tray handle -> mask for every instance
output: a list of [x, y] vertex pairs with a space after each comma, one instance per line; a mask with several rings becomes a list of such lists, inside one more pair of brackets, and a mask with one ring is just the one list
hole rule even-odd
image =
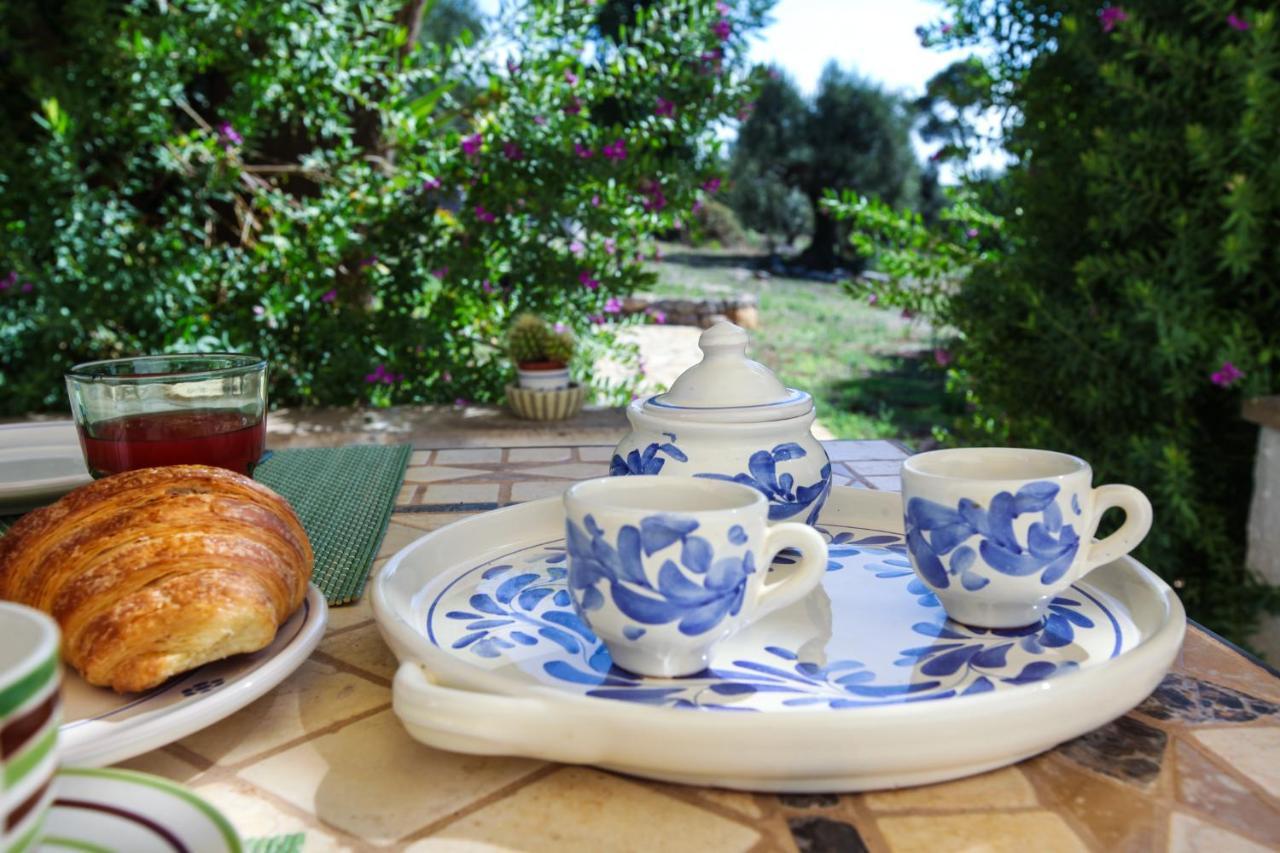
[[414, 737], [432, 746], [454, 751], [491, 755], [518, 755], [574, 763], [591, 763], [601, 760], [604, 754], [601, 731], [576, 718], [569, 710], [537, 697], [516, 697], [449, 687], [436, 683], [419, 661], [405, 660], [399, 667], [393, 681], [393, 709]]

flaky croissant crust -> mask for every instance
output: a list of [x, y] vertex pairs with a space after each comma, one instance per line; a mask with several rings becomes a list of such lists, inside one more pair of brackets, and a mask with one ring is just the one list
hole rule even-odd
[[27, 514], [0, 541], [0, 596], [50, 613], [63, 629], [63, 658], [91, 683], [124, 692], [143, 691], [204, 663], [238, 653], [256, 651], [271, 643], [279, 626], [303, 603], [314, 558], [304, 529], [289, 504], [272, 490], [242, 475], [211, 466], [187, 465], [136, 470], [101, 479], [71, 492], [53, 505]]

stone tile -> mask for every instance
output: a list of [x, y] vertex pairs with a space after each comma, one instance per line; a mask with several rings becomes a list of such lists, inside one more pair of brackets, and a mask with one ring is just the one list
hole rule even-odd
[[188, 762], [170, 754], [163, 749], [158, 749], [113, 766], [120, 768], [161, 776], [185, 785], [190, 785], [203, 774], [201, 770]]
[[405, 478], [406, 483], [427, 484], [437, 482], [454, 480], [482, 475], [492, 478], [494, 472], [485, 470], [433, 465], [406, 469]]
[[416, 450], [411, 453], [409, 463], [409, 467], [427, 465], [432, 451], [428, 450]]
[[464, 842], [473, 850], [565, 851], [571, 849], [625, 851], [678, 850], [746, 851], [760, 838], [757, 832], [730, 820], [610, 774], [586, 768], [568, 767], [526, 786], [512, 794], [450, 824], [408, 848], [416, 853], [461, 849]]
[[695, 789], [700, 798], [707, 800], [751, 818], [758, 818], [762, 816], [762, 812], [754, 796], [744, 792], [715, 789]]
[[530, 448], [509, 448], [508, 453], [508, 462], [558, 462], [569, 461], [572, 457], [572, 447], [532, 447]]
[[501, 462], [503, 451], [499, 448], [469, 448], [465, 449], [453, 449], [439, 450], [435, 460], [436, 464], [479, 463], [496, 463]]
[[857, 829], [848, 823], [823, 817], [796, 817], [788, 819], [788, 826], [794, 843], [799, 853], [865, 853], [868, 849]]
[[374, 624], [325, 638], [319, 646], [319, 650], [349, 665], [390, 681], [398, 667], [398, 662], [394, 655], [386, 645]]
[[391, 701], [389, 689], [354, 675], [341, 672], [326, 664], [311, 660], [306, 662], [291, 676], [264, 696], [235, 714], [179, 742], [206, 759], [224, 765], [236, 763]]
[[604, 446], [594, 447], [578, 447], [579, 458], [585, 462], [610, 462], [614, 454], [614, 446]]
[[1056, 853], [1068, 851], [1087, 851], [1086, 847], [1060, 816], [1046, 810], [1012, 813], [977, 813], [973, 814], [885, 817], [877, 820], [877, 826], [894, 853], [934, 853], [941, 850], [981, 851], [987, 853], [1025, 853], [1028, 849], [1040, 853]]
[[839, 470], [835, 468], [832, 473], [832, 483], [836, 486], [854, 486], [857, 482], [855, 476], [851, 473]]
[[[327, 632], [331, 633], [335, 631], [363, 623], [373, 619], [374, 617], [368, 594], [368, 586], [366, 586], [366, 594], [356, 601], [339, 607], [330, 606], [328, 614]], [[370, 571], [370, 582], [380, 568], [379, 563], [385, 564], [385, 560], [375, 561], [375, 568]]]
[[839, 796], [835, 794], [823, 793], [811, 794], [803, 793], [801, 794], [779, 794], [778, 799], [781, 804], [792, 809], [828, 808], [839, 805]]
[[[239, 775], [318, 818], [326, 824], [377, 844], [389, 843], [413, 833], [536, 770], [542, 763], [525, 759], [466, 755], [436, 750], [412, 740], [390, 709], [292, 748], [242, 770]], [[557, 803], [557, 813], [562, 812], [564, 803]]]
[[405, 482], [401, 486], [394, 503], [395, 506], [401, 506], [412, 505], [415, 501], [419, 488], [417, 484]]
[[601, 463], [578, 463], [541, 466], [534, 468], [522, 469], [520, 473], [542, 477], [552, 477], [576, 480], [590, 479], [607, 476], [609, 472], [608, 465]]
[[563, 494], [573, 483], [569, 481], [527, 481], [512, 483], [511, 500], [518, 502], [528, 501], [548, 497], [557, 497]]
[[1181, 673], [1169, 673], [1159, 686], [1137, 709], [1145, 715], [1162, 720], [1175, 720], [1195, 724], [1200, 723], [1251, 722], [1262, 717], [1275, 717], [1280, 714], [1280, 705], [1266, 701], [1236, 690], [1215, 685]]
[[1216, 729], [1196, 732], [1195, 737], [1213, 752], [1274, 797], [1280, 797], [1280, 763], [1276, 757], [1280, 755], [1280, 727], [1250, 727], [1235, 729]]
[[1163, 831], [1168, 812], [1160, 801], [1125, 783], [1091, 771], [1056, 753], [1049, 753], [1022, 763], [1018, 767], [1033, 784], [1040, 804], [1074, 820], [1073, 824], [1082, 828], [1095, 848], [1113, 853], [1146, 853], [1151, 850], [1151, 839]]
[[1129, 717], [1123, 717], [1059, 746], [1058, 753], [1083, 766], [1129, 783], [1145, 787], [1150, 785], [1159, 775], [1168, 737], [1165, 732]]
[[1168, 853], [1204, 853], [1208, 851], [1230, 851], [1230, 853], [1265, 853], [1277, 849], [1272, 846], [1266, 846], [1248, 840], [1234, 833], [1188, 815], [1175, 812], [1170, 819]]
[[388, 525], [378, 552], [377, 559], [386, 559], [392, 556], [406, 546], [422, 537], [424, 531], [415, 527], [403, 524], [399, 518], [394, 518]]
[[1202, 814], [1211, 816], [1215, 821], [1243, 834], [1270, 840], [1280, 847], [1280, 812], [1260, 797], [1251, 789], [1225, 772], [1185, 741], [1177, 739], [1174, 746], [1177, 771], [1176, 797], [1180, 803]]
[[468, 517], [472, 513], [460, 512], [420, 513], [402, 513], [395, 516], [396, 522], [424, 531], [431, 532]]
[[878, 440], [863, 440], [857, 441], [842, 440], [838, 441], [823, 442], [829, 458], [833, 461], [892, 460], [900, 460], [908, 456], [905, 452], [888, 441]]
[[901, 491], [900, 477], [896, 476], [868, 476], [864, 478], [872, 488], [883, 491], [897, 492]]
[[418, 499], [419, 504], [485, 503], [497, 502], [500, 486], [496, 483], [433, 483], [424, 488]]
[[1280, 680], [1238, 652], [1201, 631], [1192, 629], [1188, 631], [1181, 655], [1181, 663], [1175, 669], [1195, 674], [1198, 678], [1216, 685], [1229, 687], [1274, 703], [1280, 703]]
[[251, 785], [239, 779], [195, 787], [194, 792], [209, 802], [229, 819], [242, 838], [263, 837], [301, 832], [306, 833], [305, 850], [309, 853], [355, 850], [352, 846], [340, 842], [331, 835], [316, 828], [292, 813], [276, 806]]
[[937, 811], [994, 809], [1037, 806], [1037, 801], [1034, 790], [1027, 779], [1017, 767], [1009, 767], [975, 776], [927, 786], [868, 793], [864, 800], [870, 808], [879, 811], [901, 811], [914, 810]]

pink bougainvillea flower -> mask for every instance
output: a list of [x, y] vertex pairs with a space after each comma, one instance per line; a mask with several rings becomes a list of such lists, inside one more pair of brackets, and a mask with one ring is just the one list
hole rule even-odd
[[431, 274], [435, 277], [442, 280], [446, 277], [449, 271], [449, 266], [445, 266], [433, 271]]
[[703, 200], [699, 199], [694, 201], [693, 205], [691, 207], [691, 211], [693, 214], [697, 214], [703, 210], [704, 206]]
[[579, 98], [573, 97], [570, 102], [563, 108], [563, 112], [569, 115], [576, 115], [581, 112], [582, 102]]
[[979, 230], [976, 228], [970, 228], [966, 230], [965, 234], [967, 238], [971, 239], [975, 238], [979, 236]]
[[589, 271], [584, 270], [579, 273], [579, 282], [587, 289], [593, 291], [597, 290], [599, 286], [599, 281], [591, 277]]
[[229, 122], [223, 122], [217, 126], [217, 133], [224, 143], [228, 145], [239, 145], [243, 143], [243, 138]]
[[607, 301], [603, 309], [605, 313], [614, 314], [620, 314], [623, 309], [623, 304], [616, 296], [610, 296]]
[[422, 182], [422, 189], [425, 191], [432, 191], [439, 190], [442, 185], [441, 181], [437, 178], [429, 176]]
[[952, 354], [947, 349], [940, 347], [936, 347], [933, 353], [936, 364], [942, 367], [946, 367], [952, 362], [953, 358]]
[[676, 107], [675, 103], [660, 96], [657, 99], [657, 105], [654, 111], [655, 115], [661, 117], [672, 117], [675, 115]]
[[1250, 23], [1234, 13], [1232, 13], [1227, 16], [1226, 20], [1229, 26], [1238, 31], [1246, 31], [1251, 27]]
[[261, 317], [265, 314], [265, 310], [264, 306], [260, 305], [254, 305], [253, 310], [254, 316]]
[[24, 282], [20, 288], [20, 293], [24, 294], [28, 294], [33, 292], [35, 288], [31, 282]]
[[494, 222], [496, 218], [495, 214], [489, 211], [481, 204], [476, 204], [474, 207], [474, 213], [477, 220], [483, 223], [490, 223]]
[[454, 404], [456, 407], [463, 408], [467, 407], [470, 404], [467, 398], [460, 397], [455, 399]]
[[732, 25], [729, 20], [722, 18], [715, 23], [712, 27], [712, 32], [722, 41], [728, 40], [731, 36], [732, 32]]
[[1123, 8], [1116, 6], [1108, 6], [1099, 11], [1099, 18], [1102, 29], [1104, 33], [1109, 33], [1113, 31], [1117, 24], [1128, 19], [1129, 15]]
[[599, 207], [601, 203], [600, 195], [594, 193], [591, 199], [591, 205], [594, 207]]
[[570, 69], [565, 69], [564, 73], [565, 79], [571, 86], [575, 86], [579, 80], [578, 76]]
[[616, 241], [612, 238], [606, 238], [603, 242], [603, 247], [607, 255], [614, 255], [616, 252]]
[[665, 324], [667, 321], [667, 317], [664, 311], [656, 309], [647, 309], [646, 312], [655, 324]]
[[625, 160], [627, 156], [626, 144], [624, 139], [619, 138], [612, 143], [604, 145], [601, 150], [602, 155], [607, 159], [619, 161]]
[[569, 251], [576, 256], [582, 255], [585, 251], [585, 246], [580, 240], [574, 240], [569, 245]]
[[722, 0], [718, 0], [715, 6], [717, 13], [723, 16], [727, 15], [731, 12], [731, 8], [727, 3]]
[[868, 305], [874, 306], [878, 303], [879, 299], [878, 294], [874, 293], [869, 294], [867, 299]]
[[953, 29], [953, 24], [947, 23], [940, 28], [940, 32], [944, 35], [951, 33]]
[[605, 323], [605, 316], [598, 314], [593, 315], [589, 315], [588, 318], [593, 325], [601, 325]]
[[724, 52], [717, 48], [710, 51], [706, 51], [700, 54], [699, 59], [705, 64], [717, 66], [722, 58]]
[[534, 116], [533, 120], [535, 125], [542, 126], [546, 124], [546, 120], [545, 116], [539, 114]]
[[484, 279], [482, 282], [482, 289], [486, 294], [490, 294], [494, 291], [494, 287], [489, 279]]
[[337, 289], [331, 289], [322, 295], [321, 301], [325, 303], [333, 303], [337, 298]]
[[739, 121], [745, 121], [750, 118], [755, 108], [755, 102], [748, 102], [739, 109], [737, 113], [737, 117]]
[[702, 189], [708, 193], [713, 194], [717, 192], [721, 187], [721, 179], [718, 177], [712, 177], [702, 184]]
[[470, 136], [464, 137], [461, 142], [461, 148], [464, 154], [471, 156], [478, 154], [483, 142], [483, 133], [477, 133]]
[[591, 159], [594, 155], [594, 151], [589, 147], [585, 146], [580, 143], [574, 142], [574, 149], [575, 153], [579, 158], [586, 159]]
[[508, 160], [517, 161], [524, 159], [524, 153], [518, 144], [512, 141], [504, 142], [503, 149], [504, 155]]
[[553, 330], [558, 334], [562, 334], [566, 332], [568, 328], [564, 322], [557, 321], [553, 326]]
[[1220, 387], [1226, 388], [1231, 386], [1245, 375], [1245, 374], [1229, 360], [1223, 362], [1222, 366], [1218, 371], [1214, 371], [1210, 376], [1212, 382]]
[[446, 370], [441, 374], [442, 381], [446, 383], [452, 383], [452, 376], [450, 371]]

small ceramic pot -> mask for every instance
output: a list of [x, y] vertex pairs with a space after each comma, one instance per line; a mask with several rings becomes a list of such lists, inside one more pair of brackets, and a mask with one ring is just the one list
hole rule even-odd
[[513, 412], [522, 419], [544, 421], [558, 421], [574, 417], [582, 410], [584, 399], [584, 389], [581, 385], [573, 384], [566, 388], [548, 391], [527, 389], [509, 385], [506, 389], [507, 401]]
[[569, 368], [557, 362], [524, 363], [517, 368], [519, 387], [527, 390], [551, 391], [569, 388], [570, 382]]
[[733, 481], [756, 488], [769, 500], [769, 522], [797, 521], [815, 525], [831, 486], [830, 462], [820, 442], [810, 432], [816, 415], [810, 394], [783, 386], [767, 367], [746, 358], [747, 334], [727, 321], [709, 329], [699, 338], [704, 359], [679, 377], [668, 393], [633, 401], [626, 411], [632, 430], [617, 446], [610, 466], [611, 475], [686, 476]]

